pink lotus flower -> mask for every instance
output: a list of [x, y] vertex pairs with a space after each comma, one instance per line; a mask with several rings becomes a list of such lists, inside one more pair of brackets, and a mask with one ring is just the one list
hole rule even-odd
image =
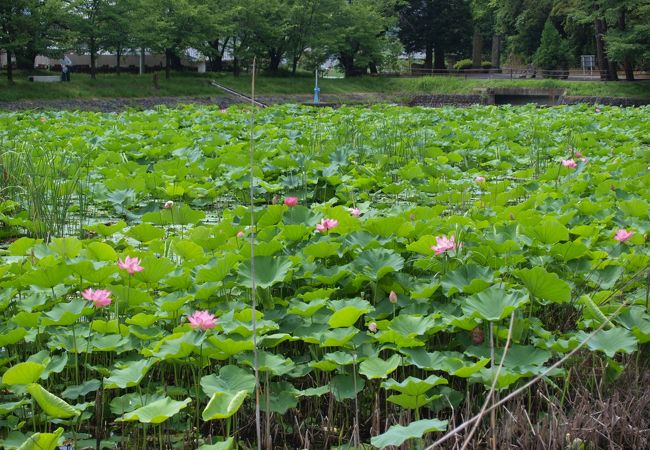
[[136, 272], [144, 271], [144, 267], [140, 266], [141, 262], [139, 258], [135, 257], [132, 258], [128, 256], [123, 260], [118, 260], [118, 267], [122, 269], [127, 271], [131, 275]]
[[171, 209], [173, 207], [174, 203], [174, 202], [170, 200], [166, 202], [165, 202], [163, 207], [165, 208], [163, 209]]
[[575, 151], [575, 157], [580, 158], [584, 157], [583, 156], [583, 154], [579, 151]]
[[435, 255], [439, 255], [446, 252], [450, 250], [455, 250], [463, 244], [458, 244], [455, 242], [455, 238], [456, 237], [452, 236], [448, 239], [446, 235], [436, 236], [436, 245], [430, 248], [435, 252]]
[[245, 235], [245, 234], [242, 230], [238, 231], [236, 235], [238, 239], [239, 238], [243, 238]]
[[624, 242], [628, 240], [635, 233], [631, 231], [627, 231], [626, 229], [618, 229], [614, 238], [614, 239], [620, 242]]
[[288, 206], [289, 207], [294, 207], [298, 205], [299, 199], [296, 197], [286, 197], [284, 200], [284, 205]]
[[90, 287], [82, 292], [82, 297], [93, 302], [93, 303], [96, 308], [100, 308], [105, 307], [111, 304], [112, 300], [110, 297], [111, 292], [107, 290], [99, 289], [94, 291]]
[[320, 223], [316, 225], [316, 230], [321, 233], [323, 233], [327, 232], [331, 229], [337, 227], [339, 223], [338, 220], [332, 219], [324, 219], [326, 218], [322, 219]]
[[348, 209], [348, 210], [353, 217], [359, 217], [361, 213], [360, 209], [355, 207], [351, 208]]
[[485, 183], [486, 180], [485, 177], [481, 176], [476, 176], [475, 178], [475, 182], [479, 184], [481, 184]]
[[376, 333], [378, 328], [377, 329], [377, 324], [374, 322], [370, 322], [368, 325], [368, 330], [372, 333]]
[[396, 292], [391, 290], [388, 297], [390, 302], [393, 303], [397, 303], [397, 299], [398, 299]]
[[192, 315], [188, 316], [188, 320], [190, 324], [191, 328], [195, 329], [208, 330], [214, 328], [217, 320], [215, 316], [207, 311], [195, 311]]
[[563, 166], [568, 168], [573, 169], [577, 167], [577, 166], [576, 162], [572, 159], [567, 159], [569, 160], [562, 160], [561, 162]]

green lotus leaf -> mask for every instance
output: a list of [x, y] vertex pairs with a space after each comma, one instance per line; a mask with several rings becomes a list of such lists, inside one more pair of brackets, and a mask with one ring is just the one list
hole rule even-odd
[[382, 378], [386, 378], [387, 376], [398, 368], [401, 362], [401, 357], [397, 354], [393, 354], [388, 360], [384, 360], [378, 356], [371, 357], [363, 361], [359, 366], [359, 374], [366, 376], [369, 379]]
[[642, 218], [648, 219], [650, 205], [646, 199], [635, 198], [621, 202], [620, 202], [619, 206], [622, 212], [627, 216]]
[[0, 415], [6, 415], [18, 408], [24, 405], [29, 403], [27, 399], [24, 398], [19, 401], [16, 402], [0, 403]]
[[101, 381], [96, 379], [92, 379], [82, 383], [81, 385], [69, 386], [62, 392], [61, 397], [73, 400], [86, 395], [89, 393], [97, 391], [101, 386]]
[[112, 262], [109, 263], [95, 262], [88, 260], [84, 260], [69, 266], [73, 271], [77, 275], [84, 280], [96, 284], [105, 284], [106, 279], [118, 271], [118, 267]]
[[450, 296], [457, 292], [473, 294], [485, 289], [491, 285], [494, 279], [493, 272], [487, 267], [479, 266], [471, 264], [461, 266], [455, 270], [446, 274], [442, 279], [441, 283], [446, 295]]
[[398, 405], [406, 409], [417, 409], [422, 407], [430, 403], [434, 400], [440, 397], [440, 395], [434, 395], [430, 396], [424, 395], [393, 394], [393, 395], [388, 396], [386, 400], [390, 402]]
[[81, 299], [77, 299], [67, 303], [60, 303], [55, 306], [42, 317], [42, 325], [46, 326], [53, 325], [66, 326], [74, 324], [83, 314], [85, 308], [90, 309], [92, 303]]
[[38, 403], [41, 408], [48, 416], [58, 418], [68, 418], [80, 415], [80, 411], [67, 403], [63, 400], [46, 390], [38, 384], [32, 383], [27, 386], [27, 390], [35, 401]]
[[122, 221], [113, 224], [107, 225], [103, 223], [97, 223], [92, 225], [88, 225], [84, 226], [84, 229], [98, 234], [105, 238], [119, 232], [127, 226], [126, 222]]
[[25, 385], [36, 382], [39, 378], [45, 369], [44, 365], [39, 363], [27, 361], [15, 365], [6, 370], [2, 377], [2, 383], [8, 385]]
[[7, 248], [11, 256], [25, 256], [27, 253], [34, 245], [43, 242], [39, 238], [39, 240], [26, 237], [21, 237], [10, 244]]
[[365, 381], [361, 377], [357, 376], [339, 374], [333, 377], [330, 382], [331, 391], [336, 400], [340, 402], [347, 399], [353, 399], [362, 391], [365, 385]]
[[[601, 351], [612, 359], [618, 352], [631, 354], [637, 350], [638, 342], [633, 333], [624, 328], [614, 328], [607, 330], [602, 330], [598, 332], [587, 342], [587, 346], [592, 350], [597, 351]], [[583, 341], [588, 337], [587, 333], [580, 331], [575, 335], [578, 340]]]
[[312, 301], [305, 303], [294, 299], [290, 303], [287, 309], [287, 314], [293, 314], [304, 317], [310, 317], [312, 316], [327, 304], [327, 299], [320, 299]]
[[641, 345], [650, 341], [650, 317], [646, 313], [644, 308], [638, 307], [633, 307], [627, 309], [617, 317], [617, 320], [632, 332]]
[[580, 241], [576, 240], [576, 241], [554, 244], [551, 248], [551, 254], [555, 255], [562, 259], [562, 260], [566, 262], [574, 260], [582, 257], [588, 253], [589, 248]]
[[171, 209], [164, 209], [159, 211], [146, 213], [142, 216], [142, 221], [146, 223], [150, 223], [158, 225], [195, 225], [202, 221], [205, 217], [205, 212], [191, 209], [187, 204], [175, 204]]
[[82, 243], [79, 239], [72, 237], [67, 237], [63, 238], [53, 238], [49, 246], [50, 250], [51, 249], [61, 256], [65, 258], [73, 258], [77, 257], [80, 253], [82, 248]]
[[303, 252], [305, 255], [310, 256], [317, 258], [326, 258], [331, 256], [336, 255], [341, 245], [339, 242], [329, 241], [321, 241], [304, 247]]
[[211, 336], [207, 339], [210, 344], [224, 353], [225, 355], [224, 359], [242, 352], [253, 350], [253, 344], [252, 339], [237, 338], [233, 337], [231, 338], [223, 336]]
[[565, 241], [569, 239], [569, 230], [562, 224], [554, 219], [549, 218], [543, 220], [531, 229], [527, 230], [527, 234], [531, 237], [536, 239], [545, 244], [554, 244], [561, 241]]
[[145, 269], [135, 274], [135, 278], [146, 283], [151, 284], [156, 283], [169, 274], [176, 266], [173, 262], [166, 258], [159, 258], [148, 255], [143, 258], [141, 264], [141, 266]]
[[[280, 414], [285, 414], [288, 410], [297, 406], [298, 402], [299, 391], [290, 383], [286, 381], [282, 381], [280, 382], [273, 382], [269, 384], [269, 398], [268, 411]], [[266, 411], [267, 409], [265, 401], [261, 406], [262, 411]]]
[[372, 233], [382, 237], [388, 237], [396, 233], [397, 230], [404, 224], [405, 220], [404, 218], [396, 216], [390, 216], [386, 217], [374, 218], [368, 220], [365, 224], [365, 229]]
[[379, 449], [383, 449], [390, 446], [399, 446], [410, 439], [420, 439], [426, 434], [432, 432], [438, 432], [446, 430], [448, 421], [441, 421], [437, 419], [431, 419], [429, 420], [420, 420], [411, 422], [408, 426], [396, 425], [391, 426], [385, 433], [371, 438], [371, 444]]
[[86, 245], [86, 248], [89, 256], [93, 259], [100, 261], [115, 262], [118, 258], [117, 254], [113, 247], [105, 243], [101, 242], [91, 242]]
[[601, 289], [605, 290], [610, 289], [614, 286], [625, 270], [623, 267], [615, 265], [610, 265], [602, 269], [594, 270], [589, 278], [589, 281], [597, 285]]
[[152, 356], [166, 360], [173, 359], [179, 359], [187, 357], [194, 352], [199, 350], [203, 336], [195, 332], [178, 332], [166, 336], [161, 340], [154, 343], [153, 348], [149, 349], [145, 349], [141, 352], [146, 356]]
[[153, 361], [149, 359], [142, 359], [138, 361], [127, 363], [124, 368], [113, 369], [108, 378], [104, 379], [104, 389], [123, 389], [129, 387], [133, 387], [138, 385], [153, 363]]
[[242, 405], [248, 394], [247, 389], [234, 392], [226, 391], [216, 391], [212, 394], [211, 398], [202, 413], [202, 419], [206, 421], [218, 419], [225, 419], [230, 417], [236, 413]]
[[352, 265], [356, 270], [365, 274], [373, 281], [378, 281], [390, 272], [398, 272], [404, 267], [404, 259], [394, 251], [381, 248], [365, 250], [357, 256]]
[[212, 444], [206, 444], [201, 446], [196, 450], [232, 450], [232, 449], [234, 445], [234, 438], [230, 437], [225, 441]]
[[35, 433], [27, 438], [16, 450], [56, 450], [64, 430], [63, 428], [58, 428], [52, 433]]
[[43, 288], [50, 289], [62, 283], [70, 274], [70, 268], [65, 265], [55, 265], [48, 267], [40, 267], [36, 268], [32, 271], [26, 273], [22, 278], [22, 282], [27, 285], [34, 285]]
[[435, 386], [442, 384], [448, 384], [448, 381], [443, 378], [432, 375], [423, 380], [416, 377], [410, 376], [401, 382], [398, 382], [394, 379], [390, 379], [382, 383], [382, 387], [389, 390], [395, 390], [403, 394], [414, 396], [419, 396], [424, 394]]
[[[270, 226], [275, 225], [281, 222], [284, 213], [286, 208], [282, 205], [269, 205], [263, 213], [257, 218], [256, 223], [258, 227], [263, 228]], [[289, 210], [288, 214], [290, 215], [293, 211]]]
[[[528, 374], [519, 371], [515, 371], [502, 367], [497, 379], [496, 388], [498, 390], [502, 390], [507, 388]], [[482, 383], [487, 388], [491, 386], [494, 380], [494, 378], [497, 372], [497, 366], [489, 368], [485, 367], [473, 374], [470, 378], [471, 382], [475, 382]]]
[[205, 254], [203, 248], [199, 245], [191, 241], [187, 240], [174, 240], [173, 243], [173, 248], [176, 254], [180, 256], [183, 260], [188, 261], [199, 261], [203, 259]]
[[528, 290], [531, 296], [557, 303], [561, 303], [568, 302], [571, 298], [571, 289], [568, 283], [560, 279], [558, 275], [552, 272], [548, 272], [542, 267], [537, 266], [531, 269], [522, 269], [514, 271], [513, 274], [521, 280], [523, 284]]
[[15, 328], [7, 332], [0, 333], [0, 346], [13, 345], [20, 341], [27, 335], [27, 329], [20, 327], [19, 328]]
[[227, 365], [220, 368], [218, 375], [213, 374], [202, 377], [200, 383], [204, 393], [209, 397], [218, 392], [233, 392], [244, 391], [249, 393], [253, 393], [255, 386], [255, 376], [246, 370], [232, 365]]
[[256, 287], [264, 289], [284, 280], [292, 266], [292, 263], [287, 257], [256, 256], [254, 259], [254, 274], [253, 274], [250, 260], [242, 262], [239, 268], [239, 272], [241, 280], [240, 283], [243, 287], [251, 287], [254, 280]]
[[30, 328], [34, 328], [38, 326], [39, 320], [43, 312], [31, 312], [21, 311], [12, 317], [11, 321], [20, 326]]
[[210, 261], [204, 265], [200, 266], [197, 274], [196, 281], [198, 283], [213, 282], [220, 282], [236, 267], [241, 258], [240, 256], [233, 253], [225, 253], [223, 256]]
[[463, 301], [462, 308], [466, 315], [479, 317], [484, 320], [491, 321], [497, 321], [506, 317], [513, 311], [529, 301], [528, 295], [518, 291], [512, 291], [508, 293], [503, 289], [494, 286], [483, 291], [473, 295]]
[[148, 223], [142, 223], [129, 229], [129, 230], [126, 234], [131, 237], [143, 243], [145, 243], [164, 238], [165, 232], [163, 229], [156, 227]]
[[[294, 362], [289, 358], [283, 358], [285, 357], [264, 351], [258, 351], [257, 363], [259, 372], [268, 371], [278, 376], [281, 376], [291, 371], [295, 368]], [[253, 367], [254, 362], [252, 352], [245, 352], [247, 353], [237, 354], [237, 360], [251, 367]]]
[[141, 423], [147, 423], [158, 424], [163, 422], [176, 415], [190, 403], [191, 403], [191, 399], [187, 398], [182, 401], [178, 401], [165, 397], [165, 398], [155, 401], [123, 415], [115, 420], [117, 422], [134, 421], [138, 421]]
[[332, 328], [349, 327], [353, 325], [362, 315], [374, 310], [368, 301], [358, 298], [348, 300], [339, 300], [331, 301], [329, 306], [334, 312], [329, 318], [328, 323]]

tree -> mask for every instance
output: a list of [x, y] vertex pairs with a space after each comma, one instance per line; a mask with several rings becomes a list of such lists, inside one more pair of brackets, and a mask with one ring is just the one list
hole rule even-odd
[[466, 54], [470, 46], [469, 36], [472, 35], [472, 19], [469, 1], [464, 0], [409, 0], [399, 11], [399, 22], [400, 30], [399, 35], [407, 51], [425, 51], [424, 68], [445, 69], [445, 53], [453, 50], [462, 54]]
[[137, 19], [134, 13], [136, 10], [135, 0], [109, 0], [101, 11], [98, 20], [100, 24], [101, 30], [99, 37], [99, 45], [103, 49], [115, 52], [116, 58], [116, 71], [119, 76], [121, 70], [121, 57], [126, 49], [133, 47], [134, 41], [134, 34], [132, 31], [132, 25]]
[[[18, 68], [24, 70], [33, 70], [35, 57], [39, 54], [48, 55], [53, 55], [54, 47], [59, 47], [67, 42], [67, 36], [64, 23], [63, 9], [61, 0], [12, 0], [0, 2], [0, 47], [6, 50], [9, 60], [15, 55]], [[10, 66], [7, 76], [11, 79], [13, 75]]]
[[550, 19], [547, 20], [542, 33], [540, 45], [535, 54], [533, 59], [535, 64], [539, 67], [546, 70], [564, 69], [568, 69], [570, 61], [569, 55], [570, 51], [567, 42], [563, 39], [558, 31], [555, 27]]

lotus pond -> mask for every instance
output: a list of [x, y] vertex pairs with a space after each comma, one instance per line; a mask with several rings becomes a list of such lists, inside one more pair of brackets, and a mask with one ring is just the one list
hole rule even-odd
[[[141, 449], [203, 449], [256, 448], [255, 406], [260, 405], [264, 448], [381, 448], [404, 445], [423, 449], [445, 431], [478, 411], [492, 385], [501, 397], [538, 375], [587, 340], [573, 358], [603, 370], [593, 381], [613, 383], [630, 360], [642, 356], [650, 334], [647, 230], [650, 226], [650, 108], [596, 108], [584, 105], [549, 109], [498, 107], [415, 109], [387, 106], [330, 110], [284, 106], [258, 111], [252, 128], [251, 110], [194, 107], [114, 114], [38, 112], [0, 114], [0, 230], [3, 241], [0, 270], [0, 374], [0, 431], [4, 449], [104, 448]], [[570, 363], [548, 371], [540, 382], [548, 395], [560, 400], [571, 387]], [[255, 141], [252, 190], [249, 162], [252, 135]]]

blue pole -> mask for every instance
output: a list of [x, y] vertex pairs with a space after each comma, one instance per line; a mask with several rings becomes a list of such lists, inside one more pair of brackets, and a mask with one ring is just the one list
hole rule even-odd
[[315, 74], [315, 79], [314, 98], [314, 105], [318, 105], [319, 103], [319, 99], [320, 89], [318, 86], [318, 69], [316, 69]]

